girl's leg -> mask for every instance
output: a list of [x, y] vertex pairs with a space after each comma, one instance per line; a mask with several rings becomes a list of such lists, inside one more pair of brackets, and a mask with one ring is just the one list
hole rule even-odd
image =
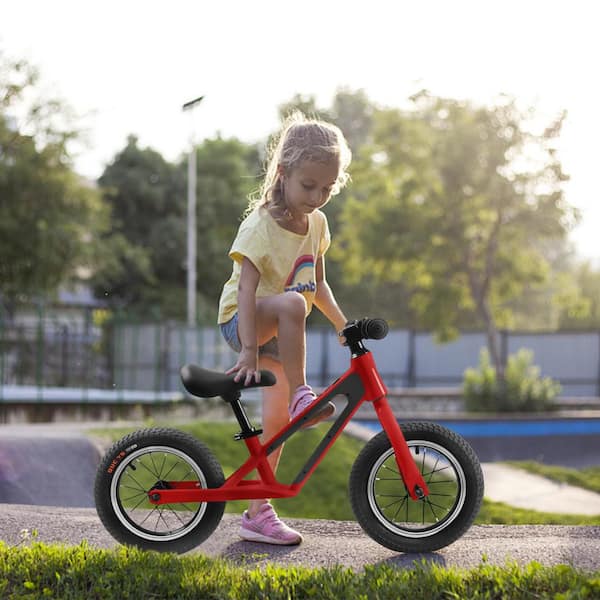
[[[240, 535], [245, 540], [281, 545], [295, 545], [302, 542], [302, 535], [282, 522], [267, 499], [250, 501], [248, 510], [243, 514]], [[275, 386], [263, 388], [263, 441], [272, 438], [289, 420], [287, 405], [288, 385], [283, 367], [278, 361], [263, 356], [259, 361], [259, 366], [273, 371], [278, 380]], [[267, 457], [272, 469], [276, 470], [281, 451], [281, 447]]]
[[[289, 422], [288, 408], [289, 386], [281, 363], [273, 358], [265, 356], [259, 358], [259, 368], [271, 370], [277, 378], [277, 382], [274, 386], [262, 388], [262, 427], [263, 431], [262, 438], [263, 442], [271, 438]], [[280, 447], [266, 458], [274, 472], [276, 471], [283, 446]], [[258, 499], [249, 501], [248, 513], [251, 517], [255, 516], [261, 506], [268, 499]]]
[[281, 363], [289, 386], [287, 398], [289, 399], [299, 385], [306, 385], [305, 365], [306, 361], [305, 352], [305, 336], [306, 302], [301, 294], [294, 292], [288, 292], [274, 296], [257, 299], [257, 328], [258, 344], [262, 345], [273, 337], [277, 336]]

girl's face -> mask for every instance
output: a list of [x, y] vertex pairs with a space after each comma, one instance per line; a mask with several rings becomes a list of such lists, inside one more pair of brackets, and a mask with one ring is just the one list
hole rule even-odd
[[322, 163], [310, 161], [304, 161], [297, 167], [288, 171], [286, 175], [282, 173], [284, 186], [285, 202], [289, 210], [294, 214], [298, 215], [309, 214], [325, 205], [329, 199], [339, 173], [339, 167], [337, 161], [332, 161], [328, 163]]

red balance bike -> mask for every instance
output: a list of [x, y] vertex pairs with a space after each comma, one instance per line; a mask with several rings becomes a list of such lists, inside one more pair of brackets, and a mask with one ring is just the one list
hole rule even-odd
[[[387, 323], [380, 319], [364, 319], [348, 323], [343, 332], [352, 356], [349, 370], [321, 393], [309, 407], [263, 444], [259, 439], [260, 431], [252, 426], [240, 401], [243, 382], [234, 382], [233, 376], [188, 365], [181, 369], [183, 384], [190, 394], [204, 398], [220, 396], [231, 406], [241, 428], [235, 439], [245, 441], [250, 457], [226, 480], [219, 463], [209, 448], [194, 437], [174, 429], [158, 428], [141, 430], [128, 435], [113, 445], [100, 464], [95, 483], [95, 498], [98, 514], [106, 528], [119, 542], [150, 550], [184, 552], [202, 543], [215, 529], [223, 516], [226, 500], [293, 497], [297, 495], [363, 402], [371, 402], [383, 429], [366, 444], [355, 461], [349, 477], [349, 495], [356, 519], [367, 534], [379, 543], [395, 551], [422, 553], [439, 549], [455, 541], [470, 527], [480, 508], [484, 486], [480, 464], [470, 445], [457, 434], [437, 424], [424, 422], [397, 423], [386, 398], [387, 390], [379, 375], [372, 355], [363, 345], [363, 339], [382, 339], [388, 332]], [[340, 395], [346, 398], [346, 404], [290, 485], [278, 481], [266, 457], [298, 432], [325, 403]], [[260, 384], [252, 383], [249, 387], [274, 385], [275, 377], [268, 371], [262, 371]], [[255, 471], [259, 478], [248, 478]]]

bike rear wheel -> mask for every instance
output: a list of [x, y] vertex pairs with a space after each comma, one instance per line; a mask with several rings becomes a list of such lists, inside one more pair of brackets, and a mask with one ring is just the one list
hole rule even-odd
[[437, 550], [454, 542], [470, 527], [480, 508], [484, 490], [483, 476], [479, 462], [470, 445], [459, 435], [435, 423], [408, 423], [400, 425], [409, 449], [429, 489], [429, 496], [415, 502], [407, 492], [397, 465], [394, 451], [384, 430], [369, 441], [357, 458], [350, 475], [349, 487], [351, 504], [357, 520], [365, 532], [379, 543], [395, 551], [418, 553]]
[[203, 444], [192, 436], [177, 430], [162, 428], [156, 428], [137, 431], [116, 442], [106, 454], [99, 467], [95, 483], [95, 498], [98, 515], [106, 528], [117, 541], [144, 549], [182, 553], [194, 548], [210, 536], [221, 520], [225, 506], [224, 502], [183, 503], [155, 505], [149, 501], [148, 492], [154, 488], [169, 489], [169, 481], [189, 481], [201, 488], [215, 488], [223, 485], [224, 479], [221, 467], [211, 451]]

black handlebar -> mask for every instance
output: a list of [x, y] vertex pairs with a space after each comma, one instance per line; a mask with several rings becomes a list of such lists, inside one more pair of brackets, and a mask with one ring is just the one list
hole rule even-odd
[[353, 354], [361, 353], [366, 351], [360, 342], [365, 339], [381, 339], [385, 338], [389, 331], [389, 327], [386, 321], [380, 318], [364, 318], [359, 320], [349, 321], [340, 334], [346, 338], [346, 342]]
[[377, 340], [385, 338], [389, 331], [389, 327], [386, 321], [380, 318], [364, 318], [358, 322], [359, 324], [363, 339], [377, 339]]

